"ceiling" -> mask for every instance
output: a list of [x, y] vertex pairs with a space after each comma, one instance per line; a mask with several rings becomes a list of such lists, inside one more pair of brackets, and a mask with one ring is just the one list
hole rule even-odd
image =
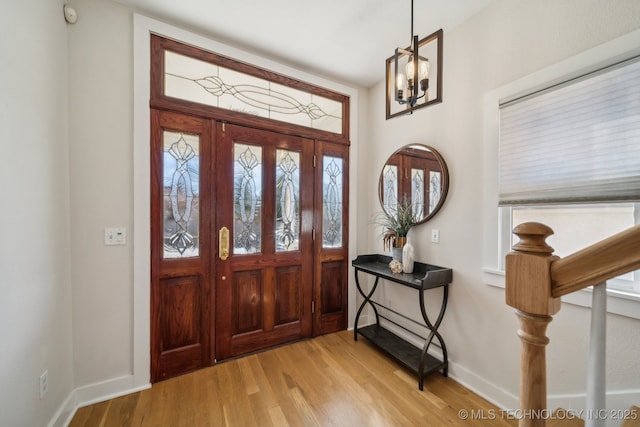
[[[188, 28], [234, 46], [313, 73], [335, 78], [363, 87], [370, 87], [385, 77], [384, 60], [392, 55], [395, 48], [409, 46], [411, 36], [411, 2], [407, 0], [146, 0], [115, 0], [132, 7], [143, 14]], [[490, 4], [494, 0], [416, 0], [414, 6], [414, 32], [422, 38], [440, 29], [444, 29], [445, 53], [447, 32]]]

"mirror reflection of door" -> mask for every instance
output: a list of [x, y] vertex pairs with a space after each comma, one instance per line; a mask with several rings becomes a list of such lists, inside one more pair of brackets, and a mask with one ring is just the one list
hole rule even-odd
[[418, 223], [424, 222], [436, 213], [442, 205], [448, 190], [448, 172], [445, 161], [436, 150], [427, 146], [414, 144], [403, 147], [391, 155], [382, 168], [379, 183], [379, 198], [385, 212], [392, 214], [396, 212], [398, 204], [410, 205], [415, 217], [419, 219]]

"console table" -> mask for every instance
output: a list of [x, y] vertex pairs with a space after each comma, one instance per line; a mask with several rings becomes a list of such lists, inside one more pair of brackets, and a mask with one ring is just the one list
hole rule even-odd
[[[448, 286], [452, 280], [452, 269], [415, 262], [413, 273], [405, 273], [393, 274], [388, 266], [392, 258], [388, 256], [378, 255], [361, 255], [351, 262], [355, 270], [355, 280], [358, 291], [364, 299], [357, 312], [354, 327], [354, 340], [357, 341], [359, 333], [375, 346], [417, 375], [419, 389], [423, 391], [423, 378], [429, 373], [442, 370], [443, 376], [448, 376], [448, 362], [446, 346], [442, 337], [437, 331], [443, 319], [447, 303], [448, 293]], [[380, 278], [400, 284], [417, 290], [419, 295], [419, 303], [424, 325], [372, 299]], [[425, 304], [425, 290], [443, 287], [442, 305], [436, 321], [432, 323], [427, 314]], [[424, 340], [422, 350], [380, 325], [381, 318], [414, 335]], [[401, 325], [387, 316], [379, 313], [378, 306], [427, 330], [428, 336], [424, 337]], [[358, 324], [361, 313], [368, 303], [375, 313], [376, 323], [359, 329]], [[375, 276], [375, 281], [368, 294], [364, 292], [359, 282], [358, 272], [366, 273]], [[435, 337], [437, 339], [442, 351], [442, 361], [427, 352]]]

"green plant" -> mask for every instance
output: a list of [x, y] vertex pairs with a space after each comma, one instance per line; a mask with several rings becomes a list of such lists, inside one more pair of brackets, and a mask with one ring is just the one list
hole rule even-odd
[[378, 214], [375, 222], [384, 228], [382, 235], [385, 250], [391, 247], [401, 247], [405, 244], [407, 234], [412, 227], [416, 224], [418, 219], [415, 214], [411, 203], [406, 200], [397, 203], [395, 210], [391, 212], [385, 210]]

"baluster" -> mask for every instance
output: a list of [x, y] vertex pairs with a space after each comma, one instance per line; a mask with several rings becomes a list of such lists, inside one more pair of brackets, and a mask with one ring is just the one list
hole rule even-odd
[[525, 223], [516, 227], [513, 231], [521, 240], [513, 246], [513, 251], [507, 255], [505, 261], [506, 303], [516, 309], [516, 313], [520, 321], [520, 327], [518, 334], [521, 340], [521, 363], [520, 400], [523, 417], [519, 421], [519, 427], [545, 427], [545, 417], [537, 417], [546, 407], [546, 346], [549, 341], [545, 334], [548, 323], [552, 320], [551, 316], [560, 310], [560, 299], [552, 297], [550, 269], [550, 264], [559, 258], [552, 255], [554, 249], [546, 244], [545, 239], [553, 233], [552, 229], [540, 223]]
[[586, 427], [605, 427], [605, 418], [598, 416], [601, 410], [606, 408], [606, 316], [607, 318], [606, 282], [593, 287], [591, 317], [591, 327], [587, 373]]

